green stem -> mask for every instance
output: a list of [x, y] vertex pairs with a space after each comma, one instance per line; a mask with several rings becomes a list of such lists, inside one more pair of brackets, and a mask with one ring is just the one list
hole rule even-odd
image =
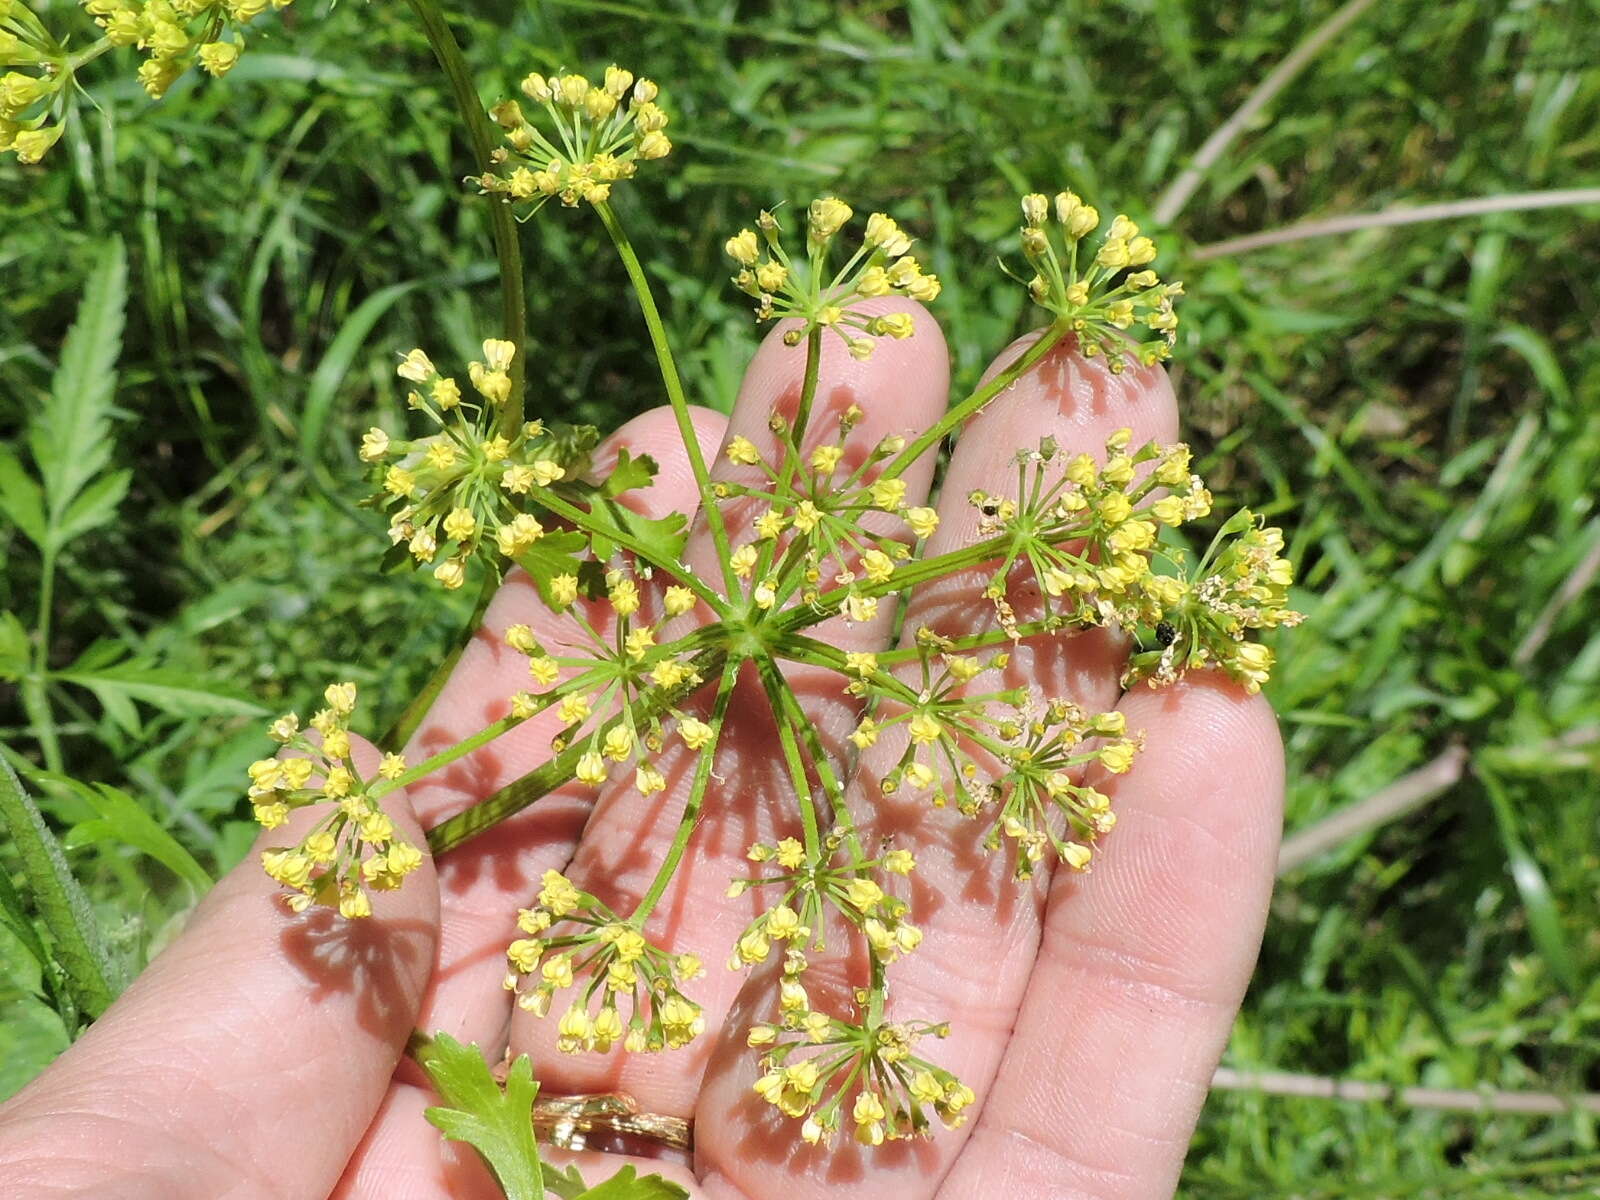
[[76, 54], [69, 56], [62, 65], [64, 74], [72, 74], [114, 48], [113, 44], [109, 37], [103, 37]]
[[[789, 493], [798, 461], [804, 452], [805, 434], [819, 378], [820, 366], [822, 329], [818, 326], [809, 332], [806, 345], [806, 358], [801, 392], [795, 418], [790, 431], [794, 454], [784, 454], [774, 493], [778, 497], [785, 497]], [[778, 547], [778, 539], [774, 538], [763, 548], [756, 578], [765, 577], [769, 572]], [[797, 539], [796, 548], [801, 544]]]
[[802, 756], [788, 719], [783, 699], [787, 686], [775, 661], [764, 656], [757, 665], [771, 708], [785, 762], [789, 772], [802, 819], [804, 842], [810, 862], [820, 862], [821, 844], [819, 824]]
[[53, 596], [56, 566], [56, 551], [51, 545], [43, 549], [32, 673], [23, 682], [23, 695], [25, 708], [49, 770], [58, 773], [64, 770], [64, 762], [49, 700], [46, 680], [49, 663], [49, 649], [53, 612]]
[[814, 722], [808, 719], [792, 689], [784, 683], [777, 698], [793, 727], [800, 730], [825, 793], [829, 796], [834, 815], [834, 830], [843, 830], [852, 854], [857, 861], [864, 859], [865, 855], [853, 817], [845, 803], [843, 783], [834, 771], [825, 748], [822, 744]]
[[891, 461], [882, 473], [882, 478], [893, 478], [903, 473], [926, 452], [1011, 385], [1050, 351], [1070, 331], [1065, 321], [1057, 320], [1047, 327], [1030, 347], [1009, 366], [950, 410]]
[[613, 209], [606, 201], [594, 205], [615, 246], [633, 287], [647, 327], [668, 397], [702, 501], [701, 510], [707, 520], [721, 565], [729, 599], [739, 594], [739, 584], [730, 564], [731, 545], [721, 512], [711, 493], [709, 473], [688, 410], [688, 405], [662, 319], [643, 268]]
[[[508, 204], [492, 198], [489, 206], [491, 227], [500, 273], [502, 320], [502, 337], [514, 347], [509, 373], [511, 381], [510, 395], [498, 414], [498, 432], [513, 438], [523, 419], [526, 365], [525, 329], [526, 319], [522, 260], [515, 218]], [[485, 111], [464, 56], [436, 0], [408, 0], [448, 82], [462, 119], [478, 173], [490, 170], [497, 134]]]
[[681, 861], [693, 832], [698, 823], [723, 725], [737, 679], [740, 662], [731, 658], [724, 666], [710, 722], [712, 732], [710, 744], [700, 750], [690, 794], [673, 842], [646, 894], [636, 907], [630, 919], [636, 926], [641, 925], [659, 901]]
[[[486, 797], [471, 807], [427, 830], [428, 849], [435, 855], [444, 853], [494, 826], [565, 783], [575, 775], [578, 760], [587, 747], [588, 739], [575, 742], [560, 754], [533, 771]], [[636, 721], [665, 711], [694, 689], [688, 684], [653, 696], [633, 714]], [[696, 656], [690, 665], [701, 678], [722, 670], [727, 660], [725, 650], [707, 649]], [[601, 737], [624, 719], [619, 713], [598, 730]]]

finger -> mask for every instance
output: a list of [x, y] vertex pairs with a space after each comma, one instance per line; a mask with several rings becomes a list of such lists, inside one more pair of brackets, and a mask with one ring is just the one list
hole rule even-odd
[[1098, 783], [1114, 800], [1120, 819], [1109, 849], [1089, 875], [1061, 874], [1052, 889], [1043, 945], [1005, 1059], [971, 1139], [939, 1195], [955, 1200], [976, 1194], [1117, 1199], [1170, 1196], [1175, 1188], [1189, 1139], [1251, 973], [1265, 921], [1280, 830], [1284, 772], [1279, 734], [1268, 703], [1213, 675], [1158, 690], [1136, 688], [1122, 703], [1130, 726], [1145, 730], [1147, 745], [1128, 774]]
[[[592, 804], [592, 789], [572, 782], [441, 859], [439, 865], [441, 924], [438, 960], [419, 1023], [430, 1032], [444, 1031], [496, 1058], [504, 1047], [511, 1002], [501, 985], [505, 948], [516, 935], [515, 920], [545, 870], [566, 866]], [[538, 639], [559, 645], [576, 629], [572, 616], [551, 612], [539, 599], [531, 581], [518, 569], [497, 592], [474, 636], [406, 752], [413, 763], [453, 745], [506, 714], [512, 694], [530, 687], [526, 657], [505, 644], [505, 630], [514, 623], [528, 624]], [[544, 764], [551, 756], [551, 739], [563, 726], [555, 710], [548, 710], [412, 788], [416, 810], [426, 826], [435, 825]], [[671, 409], [657, 408], [628, 421], [597, 449], [594, 460], [604, 469], [623, 450], [655, 457], [659, 469], [651, 485], [623, 495], [623, 500], [648, 518], [694, 512], [699, 498]], [[698, 407], [690, 412], [703, 453], [713, 453], [727, 423], [720, 415]]]
[[[159, 955], [97, 1023], [48, 1070], [0, 1111], [0, 1195], [29, 1195], [35, 1187], [55, 1193], [156, 1196], [323, 1195], [332, 1186], [381, 1099], [413, 1025], [434, 955], [439, 899], [431, 860], [426, 859], [398, 891], [372, 893], [373, 916], [346, 922], [325, 909], [292, 915], [254, 853], [216, 886], [197, 909], [183, 935]], [[294, 844], [326, 813], [319, 807], [295, 813], [287, 825], [264, 835], [258, 846]], [[386, 795], [383, 806], [404, 837], [421, 847], [422, 831], [402, 791]], [[361, 769], [374, 771], [378, 753], [364, 743], [353, 748]]]
[[[772, 801], [792, 792], [778, 754], [769, 706], [754, 679], [745, 679], [730, 711], [700, 821], [684, 860], [651, 916], [646, 932], [656, 944], [701, 956], [711, 970], [685, 990], [704, 1010], [707, 1035], [667, 1056], [561, 1055], [555, 1051], [555, 1020], [516, 1015], [512, 1043], [533, 1053], [536, 1073], [555, 1092], [628, 1091], [646, 1111], [682, 1116], [691, 1114], [709, 1046], [740, 981], [719, 968], [741, 930], [757, 913], [750, 900], [726, 897], [730, 876], [742, 874], [743, 856], [750, 843], [789, 835], [792, 808]], [[935, 419], [947, 402], [948, 368], [945, 344], [933, 318], [912, 301], [873, 301], [873, 312], [912, 311], [917, 333], [905, 342], [882, 339], [866, 362], [849, 357], [839, 339], [825, 336], [814, 406], [803, 448], [836, 437], [840, 415], [857, 404], [863, 413], [847, 439], [843, 472], [853, 469], [887, 435], [915, 435]], [[626, 781], [605, 787], [572, 864], [573, 881], [626, 916], [646, 892], [677, 831], [690, 791], [693, 757], [674, 739], [656, 762], [669, 780], [666, 790], [646, 799]], [[781, 344], [782, 326], [767, 337], [747, 372], [727, 435], [747, 437], [773, 462], [776, 444], [768, 423], [774, 411], [792, 419], [799, 403], [806, 351]], [[841, 706], [824, 701], [840, 693], [836, 683], [820, 689], [801, 671], [789, 676], [801, 699], [816, 698], [808, 716], [824, 739], [842, 737], [854, 720]], [[827, 627], [816, 635], [846, 646], [882, 644], [893, 616], [888, 605], [878, 621]], [[712, 536], [701, 521], [685, 558], [703, 579], [723, 582]], [[725, 506], [735, 544], [750, 540], [759, 502]], [[908, 503], [919, 503], [928, 486], [931, 463], [906, 474]], [[753, 484], [759, 478], [718, 457], [717, 477]]]
[[[862, 753], [851, 798], [869, 847], [887, 840], [914, 853], [918, 868], [911, 877], [911, 918], [924, 934], [921, 948], [889, 969], [891, 1018], [952, 1022], [950, 1038], [918, 1047], [919, 1053], [955, 1074], [982, 1097], [996, 1069], [1037, 949], [1047, 867], [1029, 883], [1013, 879], [1011, 857], [982, 847], [989, 825], [906, 789], [885, 797], [878, 782], [898, 761], [905, 745], [903, 725]], [[970, 423], [955, 447], [939, 501], [940, 524], [924, 554], [931, 557], [982, 540], [977, 511], [967, 498], [975, 490], [1007, 494], [1017, 485], [1016, 453], [1052, 436], [1069, 456], [1084, 451], [1103, 459], [1105, 442], [1117, 429], [1132, 428], [1135, 444], [1175, 438], [1177, 409], [1169, 382], [1158, 368], [1110, 372], [1104, 358], [1085, 360], [1068, 341], [1052, 351]], [[749, 1091], [758, 1071], [754, 1056], [731, 1043], [715, 1060], [699, 1115], [701, 1165], [758, 1196], [788, 1172], [807, 1171], [801, 1194], [837, 1193], [841, 1171], [850, 1178], [849, 1194], [927, 1196], [959, 1150], [965, 1132], [942, 1133], [931, 1142], [865, 1151], [848, 1143], [848, 1128], [832, 1154], [799, 1148], [792, 1125], [774, 1130], [775, 1112]], [[1029, 687], [1098, 711], [1116, 702], [1125, 641], [1104, 629], [1082, 635], [1031, 637], [1012, 649], [1004, 687]], [[950, 638], [999, 628], [995, 605], [982, 594], [996, 567], [992, 564], [934, 581], [913, 595], [902, 637], [910, 645], [923, 624]], [[837, 957], [816, 959], [805, 980], [815, 1006], [844, 1016], [854, 1011], [849, 989], [860, 984], [859, 964]], [[1031, 578], [1018, 577], [1008, 596], [1022, 622], [1040, 615]], [[1027, 349], [1028, 337], [1001, 354], [988, 373], [991, 378]], [[993, 676], [979, 676], [974, 688], [995, 691]], [[752, 1153], [762, 1129], [769, 1132], [766, 1146]]]

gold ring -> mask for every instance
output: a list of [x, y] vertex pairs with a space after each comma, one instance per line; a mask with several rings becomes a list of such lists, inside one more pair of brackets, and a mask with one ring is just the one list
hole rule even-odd
[[677, 1150], [689, 1151], [693, 1145], [692, 1122], [678, 1117], [640, 1112], [634, 1099], [622, 1092], [542, 1097], [535, 1102], [533, 1112], [534, 1133], [538, 1140], [562, 1149], [575, 1151], [585, 1149], [594, 1135], [617, 1134], [653, 1141]]

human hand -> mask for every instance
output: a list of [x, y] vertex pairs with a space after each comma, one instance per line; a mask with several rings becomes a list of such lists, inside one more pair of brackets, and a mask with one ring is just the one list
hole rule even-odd
[[[8, 1195], [493, 1197], [499, 1192], [475, 1155], [425, 1125], [426, 1083], [400, 1055], [413, 1026], [532, 1057], [543, 1095], [624, 1091], [645, 1111], [695, 1120], [695, 1161], [646, 1165], [715, 1200], [742, 1196], [1139, 1197], [1168, 1195], [1254, 960], [1271, 883], [1282, 790], [1281, 750], [1266, 702], [1209, 675], [1117, 697], [1125, 644], [1099, 630], [1018, 646], [1006, 674], [1096, 709], [1119, 706], [1147, 744], [1128, 773], [1100, 781], [1120, 819], [1089, 874], [1044, 871], [1020, 884], [960, 815], [869, 789], [875, 760], [863, 753], [855, 788], [862, 827], [916, 853], [911, 906], [926, 941], [894, 970], [891, 1005], [913, 1018], [952, 1019], [952, 1036], [927, 1050], [979, 1094], [967, 1125], [926, 1142], [809, 1147], [751, 1090], [757, 1064], [742, 1035], [771, 991], [719, 966], [756, 908], [724, 893], [750, 842], [785, 836], [763, 792], [787, 786], [759, 705], [737, 705], [691, 853], [650, 920], [652, 940], [715, 965], [687, 990], [704, 1007], [708, 1032], [686, 1049], [654, 1055], [559, 1055], [552, 1024], [514, 1010], [502, 986], [505, 947], [544, 870], [556, 867], [621, 912], [641, 893], [679, 821], [684, 785], [644, 798], [631, 788], [567, 786], [419, 872], [363, 922], [287, 913], [253, 860], [220, 882], [183, 934], [60, 1061], [0, 1112], [0, 1189]], [[1059, 348], [968, 425], [946, 472], [937, 539], [947, 546], [974, 536], [968, 491], [1008, 483], [1015, 449], [1051, 434], [1068, 450], [1097, 452], [1114, 429], [1132, 427], [1135, 442], [1176, 438], [1176, 402], [1159, 367], [1116, 374]], [[824, 357], [817, 421], [854, 402], [867, 414], [851, 439], [861, 445], [928, 426], [947, 401], [946, 351], [931, 316], [917, 309], [917, 335], [855, 363], [831, 344]], [[554, 641], [564, 620], [535, 604], [527, 581], [514, 576], [502, 589], [414, 744], [423, 755], [479, 729], [526, 680], [525, 661], [498, 636], [516, 620]], [[539, 765], [558, 724], [551, 711], [392, 799], [391, 816], [409, 838]], [[769, 337], [751, 367], [731, 422], [698, 412], [697, 431], [709, 457], [730, 429], [765, 446], [768, 412], [797, 397], [804, 352]], [[671, 414], [659, 409], [628, 423], [607, 445], [654, 455], [662, 470], [638, 499], [653, 515], [691, 510], [697, 497]], [[991, 627], [993, 607], [959, 576], [917, 595], [905, 628], [927, 623], [946, 634]], [[802, 676], [793, 680], [825, 741], [840, 745], [855, 721], [844, 696]], [[851, 650], [884, 643], [888, 614], [879, 623], [819, 625], [817, 634]], [[848, 978], [848, 964], [817, 959], [806, 980], [815, 995]], [[590, 1153], [577, 1156], [588, 1179], [600, 1180], [623, 1159]], [[927, 465], [906, 473], [913, 493], [928, 489]], [[692, 542], [688, 557], [705, 575], [710, 555]]]

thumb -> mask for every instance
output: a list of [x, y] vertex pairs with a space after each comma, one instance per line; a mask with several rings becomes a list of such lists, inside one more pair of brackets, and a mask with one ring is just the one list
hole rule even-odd
[[[28, 1184], [57, 1193], [212, 1197], [220, 1195], [326, 1196], [380, 1103], [410, 1034], [433, 961], [438, 931], [438, 889], [429, 857], [394, 891], [373, 893], [371, 917], [348, 921], [322, 908], [295, 915], [261, 867], [261, 850], [299, 842], [327, 811], [321, 803], [295, 813], [286, 825], [264, 834], [251, 854], [206, 896], [181, 936], [161, 953], [98, 1022], [51, 1067], [0, 1111], [0, 1195], [28, 1195]], [[382, 799], [399, 837], [423, 848], [423, 833], [402, 790]], [[352, 754], [364, 776], [375, 770], [380, 755], [372, 745], [352, 737]]]

